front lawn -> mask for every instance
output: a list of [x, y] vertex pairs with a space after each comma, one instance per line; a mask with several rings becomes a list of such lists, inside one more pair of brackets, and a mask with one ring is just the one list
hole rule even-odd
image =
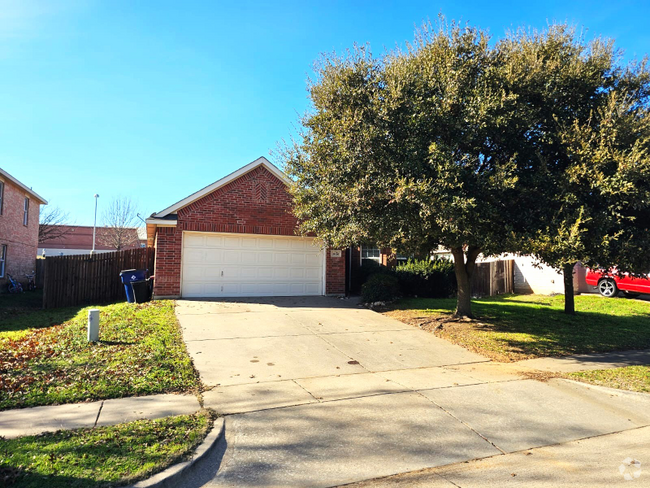
[[192, 415], [182, 415], [153, 420], [143, 420], [112, 426], [63, 431], [0, 441], [0, 485], [14, 488], [102, 487], [132, 483], [162, 470], [192, 452], [205, 437], [212, 424], [212, 415], [205, 410]]
[[629, 366], [605, 370], [583, 371], [565, 375], [571, 379], [608, 387], [634, 391], [639, 392], [650, 393], [650, 366]]
[[186, 350], [174, 312], [173, 301], [157, 301], [143, 304], [121, 303], [97, 307], [100, 311], [100, 343], [92, 344], [87, 342], [87, 308], [62, 309], [55, 311], [42, 310], [28, 314], [21, 314], [0, 327], [0, 410], [43, 405], [71, 403], [128, 396], [147, 395], [169, 392], [198, 391], [199, 381]]
[[412, 298], [401, 300], [386, 314], [395, 318], [433, 332], [437, 335], [487, 357], [504, 362], [540, 357], [569, 355], [573, 354], [650, 348], [650, 302], [622, 299], [607, 299], [594, 295], [575, 296], [577, 315], [570, 316], [563, 313], [564, 296], [520, 295], [502, 295], [473, 300], [473, 310], [476, 320], [454, 320], [452, 316], [456, 303], [456, 299], [438, 299]]

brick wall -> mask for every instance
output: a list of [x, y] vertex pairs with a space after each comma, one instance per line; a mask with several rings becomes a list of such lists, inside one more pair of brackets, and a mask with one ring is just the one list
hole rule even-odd
[[330, 295], [345, 295], [346, 267], [345, 250], [341, 250], [341, 257], [332, 257], [331, 249], [326, 249], [326, 287], [325, 294]]
[[0, 245], [7, 245], [7, 251], [5, 277], [0, 279], [0, 292], [5, 292], [7, 280], [6, 273], [10, 274], [22, 282], [26, 282], [24, 275], [30, 273], [35, 270], [35, 263], [37, 252], [39, 211], [41, 205], [35, 200], [30, 197], [28, 226], [23, 226], [23, 220], [24, 198], [30, 196], [10, 181], [4, 181], [4, 193], [2, 209], [2, 215], [0, 215]]
[[[178, 222], [176, 227], [158, 227], [156, 241], [155, 293], [159, 296], [180, 296], [182, 235], [182, 231], [215, 232], [278, 235], [295, 235], [297, 220], [291, 212], [292, 202], [284, 183], [261, 165], [236, 180], [220, 188], [178, 211]], [[340, 278], [335, 278], [341, 265], [338, 261], [332, 262], [327, 258], [327, 280], [326, 293], [345, 293], [345, 259], [341, 258], [343, 269], [340, 273]], [[339, 287], [342, 279], [343, 288]]]

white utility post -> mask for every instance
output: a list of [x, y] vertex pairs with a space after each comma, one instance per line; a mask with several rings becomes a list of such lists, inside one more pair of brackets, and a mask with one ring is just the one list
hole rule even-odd
[[93, 241], [92, 246], [91, 255], [94, 254], [95, 250], [95, 246], [96, 228], [97, 207], [97, 205], [99, 194], [94, 194], [95, 202], [94, 222], [93, 229]]
[[99, 309], [90, 309], [88, 312], [88, 342], [99, 342], [99, 327], [100, 313]]

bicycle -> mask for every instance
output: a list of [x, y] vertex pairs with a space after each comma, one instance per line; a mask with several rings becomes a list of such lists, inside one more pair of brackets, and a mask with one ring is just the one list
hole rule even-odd
[[30, 291], [34, 291], [36, 290], [35, 279], [35, 273], [34, 271], [30, 274], [25, 274], [25, 276], [28, 280], [27, 285], [27, 289]]
[[7, 274], [7, 275], [9, 282], [7, 283], [8, 291], [9, 293], [14, 294], [22, 293], [23, 291], [22, 285], [9, 274]]

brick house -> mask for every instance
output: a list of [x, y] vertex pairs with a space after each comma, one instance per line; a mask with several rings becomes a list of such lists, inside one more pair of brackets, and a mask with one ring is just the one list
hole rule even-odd
[[[51, 229], [50, 235], [38, 241], [38, 256], [53, 256], [70, 255], [89, 254], [93, 247], [93, 226], [61, 225], [53, 225], [48, 227]], [[146, 231], [142, 228], [132, 228], [127, 230], [128, 234], [125, 240], [129, 244], [122, 247], [122, 249], [132, 249], [146, 247]], [[115, 252], [115, 247], [109, 245], [110, 241], [103, 237], [104, 233], [107, 232], [105, 227], [96, 227], [95, 249], [95, 253]]]
[[46, 200], [0, 168], [0, 290], [5, 291], [7, 282], [7, 273], [20, 281], [25, 281], [24, 275], [34, 271], [38, 244], [39, 213], [41, 204], [47, 204]]
[[[146, 220], [148, 245], [156, 248], [154, 292], [157, 297], [217, 297], [262, 296], [345, 295], [351, 257], [361, 263], [363, 247], [345, 250], [321, 249], [318, 239], [296, 235], [297, 220], [292, 213], [292, 202], [286, 186], [290, 183], [285, 174], [262, 157], [231, 174], [161, 211], [153, 214]], [[372, 259], [386, 260], [384, 254], [373, 248], [366, 247], [365, 255], [372, 253]]]

